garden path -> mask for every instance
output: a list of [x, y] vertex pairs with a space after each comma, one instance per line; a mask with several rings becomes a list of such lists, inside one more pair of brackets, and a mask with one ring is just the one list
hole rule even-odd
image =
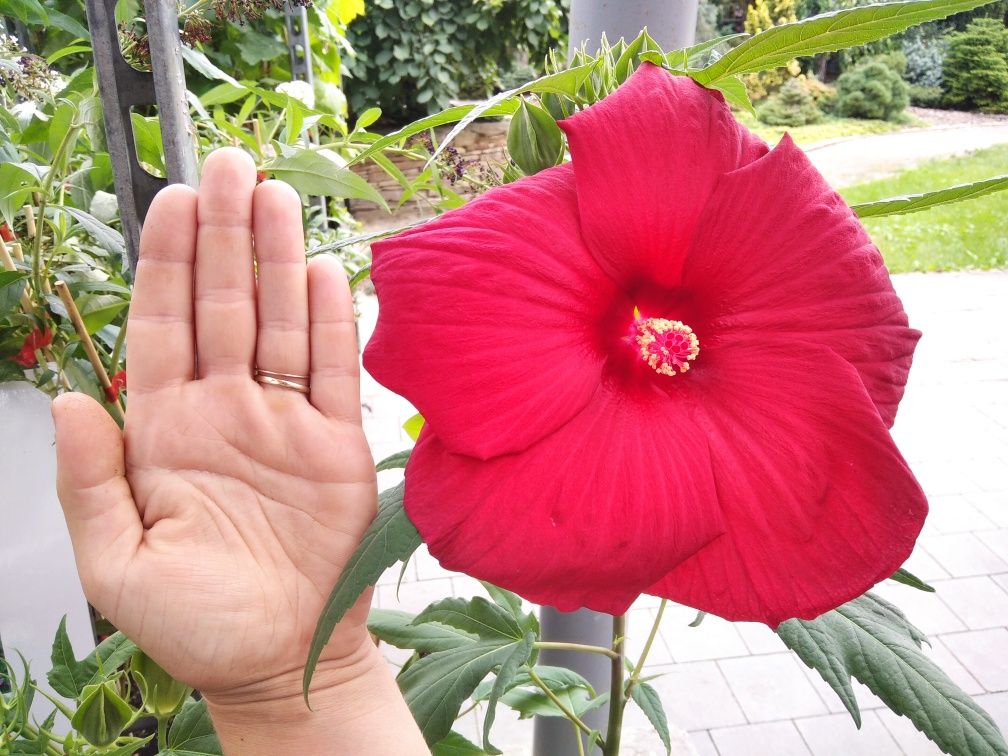
[[841, 187], [882, 177], [914, 166], [927, 160], [954, 156], [1008, 142], [1008, 120], [990, 119], [985, 121], [906, 130], [881, 134], [850, 137], [810, 144], [803, 147], [813, 163], [832, 185]]
[[[1008, 271], [900, 275], [893, 277], [913, 325], [924, 332], [893, 434], [931, 499], [931, 513], [908, 568], [938, 588], [934, 595], [886, 582], [878, 592], [898, 604], [931, 639], [929, 654], [967, 692], [974, 695], [1008, 733], [1008, 344], [999, 325], [1008, 321]], [[907, 721], [889, 713], [865, 688], [857, 691], [863, 710], [863, 726], [859, 733], [831, 689], [793, 657], [766, 626], [749, 623], [732, 624], [709, 616], [698, 629], [686, 627], [695, 612], [675, 605], [667, 614], [648, 662], [649, 673], [665, 673], [653, 682], [662, 695], [671, 722], [684, 730], [699, 756], [888, 756], [929, 756], [941, 753]], [[423, 549], [412, 560], [397, 598], [398, 568], [383, 577], [376, 592], [376, 606], [417, 611], [439, 597], [481, 595], [482, 589], [474, 579], [444, 571]], [[365, 428], [377, 460], [410, 444], [400, 427], [414, 409], [364, 375]], [[530, 754], [532, 726], [499, 706], [494, 742], [510, 756]], [[643, 716], [632, 706], [628, 709], [624, 754], [638, 756], [665, 753]], [[638, 654], [654, 617], [657, 600], [645, 596], [629, 613], [628, 647], [632, 658]], [[362, 299], [362, 339], [372, 332], [378, 307], [372, 297]], [[458, 728], [477, 742], [478, 711], [460, 721]], [[391, 664], [403, 662], [401, 652], [385, 647]], [[392, 471], [380, 474], [382, 486], [396, 482]]]

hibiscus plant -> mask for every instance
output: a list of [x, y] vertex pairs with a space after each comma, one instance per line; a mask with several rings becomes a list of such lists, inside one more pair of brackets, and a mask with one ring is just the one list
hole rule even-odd
[[[787, 136], [772, 148], [739, 124], [730, 108], [751, 108], [740, 76], [773, 68], [792, 59], [873, 41], [911, 26], [981, 5], [984, 0], [912, 0], [836, 11], [746, 37], [737, 34], [682, 50], [662, 51], [647, 33], [552, 67], [547, 76], [473, 106], [454, 107], [378, 140], [361, 158], [434, 127], [452, 124], [432, 160], [475, 118], [512, 115], [503, 185], [444, 215], [372, 244], [370, 274], [380, 305], [377, 327], [363, 357], [368, 372], [421, 411], [416, 447], [378, 463], [379, 469], [404, 468], [404, 482], [382, 494], [378, 516], [329, 599], [304, 673], [306, 698], [316, 660], [332, 629], [360, 594], [424, 543], [443, 567], [481, 579], [488, 596], [438, 600], [416, 615], [374, 609], [370, 625], [375, 637], [413, 653], [397, 679], [433, 751], [495, 754], [492, 729], [497, 705], [570, 720], [583, 750], [618, 754], [623, 713], [629, 701], [640, 707], [670, 749], [669, 723], [644, 666], [668, 600], [734, 621], [761, 621], [834, 689], [858, 726], [861, 716], [851, 680], [858, 680], [949, 754], [1008, 753], [993, 719], [921, 651], [925, 637], [900, 610], [869, 590], [889, 578], [928, 592], [934, 590], [904, 569], [928, 511], [925, 496], [890, 435], [917, 341], [883, 262], [858, 217], [911, 212], [1005, 186], [1002, 178], [849, 208]], [[546, 641], [523, 599], [567, 611], [584, 607], [614, 615], [611, 646], [589, 647]], [[538, 664], [538, 651], [559, 646], [612, 659], [610, 689], [601, 692], [570, 670]], [[639, 659], [624, 658], [625, 612], [642, 593], [662, 598], [654, 626]], [[485, 705], [482, 743], [471, 744], [451, 728], [463, 709]], [[603, 705], [609, 709], [607, 733], [590, 728], [581, 716]]]

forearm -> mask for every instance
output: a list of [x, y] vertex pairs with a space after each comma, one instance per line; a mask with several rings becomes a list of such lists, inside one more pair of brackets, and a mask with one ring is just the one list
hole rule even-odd
[[207, 698], [209, 710], [226, 756], [286, 756], [365, 754], [369, 756], [427, 756], [429, 752], [388, 667], [375, 646], [365, 642], [356, 658], [340, 662], [320, 662], [313, 679], [309, 711], [301, 694], [301, 671], [294, 670], [280, 678], [258, 684], [255, 688]]

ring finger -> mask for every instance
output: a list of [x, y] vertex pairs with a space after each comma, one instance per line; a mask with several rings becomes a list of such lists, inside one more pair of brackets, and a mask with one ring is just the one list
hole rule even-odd
[[[310, 363], [309, 349], [307, 275], [300, 198], [291, 187], [279, 181], [267, 181], [256, 187], [253, 197], [253, 230], [255, 254], [257, 265], [257, 293], [258, 331], [256, 353], [256, 368], [267, 377], [306, 384]], [[275, 385], [264, 383], [266, 389], [287, 390]]]

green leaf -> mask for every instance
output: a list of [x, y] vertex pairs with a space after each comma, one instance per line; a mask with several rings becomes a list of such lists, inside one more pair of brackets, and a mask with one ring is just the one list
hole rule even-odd
[[264, 166], [264, 170], [268, 171], [273, 177], [288, 183], [304, 196], [328, 196], [369, 200], [388, 209], [385, 201], [381, 194], [364, 179], [346, 168], [341, 168], [330, 159], [315, 151], [304, 149], [296, 149], [286, 156], [278, 156]]
[[395, 610], [372, 609], [369, 614], [368, 625], [370, 632], [382, 641], [398, 648], [417, 650], [422, 653], [441, 651], [476, 642], [478, 637], [457, 628], [436, 622], [429, 622], [419, 625], [413, 624], [415, 616], [406, 612]]
[[518, 645], [502, 664], [496, 674], [495, 680], [487, 700], [487, 710], [485, 716], [483, 728], [483, 748], [490, 753], [497, 754], [502, 753], [489, 742], [490, 733], [496, 714], [496, 707], [499, 699], [510, 687], [511, 682], [520, 668], [529, 661], [536, 638], [536, 634], [532, 632], [527, 632], [522, 643]]
[[408, 558], [420, 545], [421, 539], [416, 529], [406, 516], [403, 506], [404, 483], [380, 493], [377, 516], [363, 536], [359, 545], [343, 570], [323, 609], [312, 639], [303, 677], [303, 692], [307, 702], [311, 679], [322, 651], [338, 622], [366, 589], [374, 585], [387, 568]]
[[205, 700], [197, 701], [190, 698], [173, 721], [167, 737], [168, 749], [161, 752], [158, 756], [222, 756], [223, 752], [212, 724]]
[[0, 214], [3, 222], [13, 225], [15, 216], [20, 209], [31, 190], [38, 182], [38, 177], [21, 164], [11, 163], [1, 163], [0, 168]]
[[81, 701], [71, 720], [72, 728], [78, 732], [91, 744], [103, 749], [113, 744], [133, 718], [133, 709], [118, 695], [113, 682], [107, 681], [100, 684], [86, 686], [82, 694]]
[[[563, 712], [541, 689], [531, 690], [517, 687], [506, 694], [500, 699], [519, 713], [519, 719], [525, 719], [535, 716], [566, 717]], [[571, 687], [551, 690], [568, 710], [580, 717], [584, 714], [605, 704], [610, 696], [607, 692], [599, 696], [591, 696], [583, 687]]]
[[896, 571], [889, 579], [917, 589], [926, 592], [935, 593], [935, 588], [922, 580], [903, 568]]
[[652, 686], [643, 682], [638, 682], [631, 690], [631, 697], [645, 714], [664, 744], [667, 753], [671, 755], [671, 743], [667, 717], [662, 704], [660, 696]]
[[287, 46], [272, 36], [265, 35], [248, 28], [245, 28], [237, 42], [237, 47], [242, 60], [248, 65], [255, 66], [263, 62], [272, 60], [281, 56], [286, 56], [288, 52]]
[[524, 99], [520, 99], [518, 109], [512, 118], [508, 129], [507, 144], [509, 155], [526, 175], [532, 175], [540, 171], [558, 164], [563, 159], [564, 147], [563, 134], [553, 117], [546, 110], [528, 102]]
[[665, 55], [666, 64], [672, 69], [685, 69], [698, 67], [703, 57], [722, 44], [726, 44], [741, 39], [749, 37], [748, 33], [741, 32], [724, 35], [684, 48], [671, 51]]
[[453, 597], [434, 602], [417, 615], [413, 622], [414, 626], [428, 622], [438, 622], [475, 635], [484, 640], [520, 640], [523, 636], [523, 630], [514, 617], [510, 613], [481, 596], [470, 599]]
[[[48, 24], [67, 32], [75, 37], [82, 39], [90, 39], [90, 34], [87, 28], [81, 24], [78, 20], [66, 14], [54, 9], [48, 9]], [[92, 48], [85, 46], [80, 46], [83, 50], [89, 50]], [[51, 57], [49, 62], [52, 62]]]
[[131, 118], [138, 159], [164, 174], [165, 170], [163, 140], [159, 119], [155, 117], [147, 118], [133, 112]]
[[411, 417], [404, 422], [402, 427], [412, 440], [415, 441], [419, 438], [420, 433], [425, 421], [422, 415], [418, 413]]
[[412, 450], [408, 449], [393, 454], [387, 457], [376, 464], [376, 472], [380, 472], [388, 470], [405, 468], [410, 456]]
[[358, 117], [353, 130], [356, 131], [365, 129], [374, 123], [379, 119], [383, 111], [378, 107], [371, 107], [367, 109]]
[[240, 87], [249, 92], [248, 88], [241, 84], [231, 76], [223, 71], [212, 63], [205, 54], [192, 48], [182, 45], [182, 54], [184, 59], [192, 68], [205, 77], [211, 80], [217, 80], [224, 81], [236, 87]]
[[129, 302], [121, 297], [109, 294], [98, 294], [84, 293], [76, 302], [88, 333], [93, 335], [102, 328], [113, 322], [122, 310], [128, 306]]
[[[436, 127], [456, 122], [470, 114], [478, 106], [470, 104], [466, 105], [455, 106], [433, 115], [417, 120], [390, 134], [377, 140], [350, 161], [351, 165], [362, 161], [384, 150], [388, 147]], [[511, 115], [517, 108], [517, 102], [503, 102], [481, 111], [476, 117], [497, 117]]]
[[777, 628], [778, 635], [808, 666], [816, 670], [838, 694], [859, 727], [860, 715], [850, 681], [852, 676], [867, 686], [895, 713], [908, 717], [918, 729], [947, 753], [965, 756], [985, 754], [1008, 754], [1008, 747], [992, 718], [921, 652], [919, 645], [924, 636], [892, 605], [871, 594], [866, 594], [811, 621], [789, 620]]
[[26, 24], [43, 26], [48, 23], [48, 15], [44, 7], [36, 0], [0, 0], [0, 16], [11, 16], [17, 18]]
[[494, 668], [504, 664], [527, 639], [523, 638], [504, 642], [500, 640], [483, 640], [430, 654], [418, 659], [403, 670], [398, 677], [398, 683], [406, 701], [428, 745], [436, 744], [447, 735], [463, 703], [478, 685]]
[[489, 109], [521, 94], [532, 93], [540, 94], [549, 92], [574, 97], [578, 91], [598, 65], [597, 59], [590, 62], [541, 77], [520, 87], [500, 93], [472, 107], [458, 122], [444, 138], [428, 161], [427, 166], [475, 119], [485, 115]]
[[514, 617], [520, 620], [523, 615], [523, 607], [521, 598], [515, 594], [491, 583], [484, 581], [479, 581], [483, 587], [488, 593], [495, 604], [506, 610]]
[[992, 0], [905, 0], [905, 1], [855, 7], [818, 15], [793, 23], [776, 26], [757, 34], [734, 48], [695, 76], [701, 84], [707, 85], [733, 75], [763, 71], [785, 65], [794, 58], [857, 46], [893, 35], [912, 26], [939, 19], [987, 4]]
[[137, 647], [119, 631], [110, 636], [81, 661], [77, 661], [66, 629], [66, 617], [61, 620], [54, 641], [51, 657], [51, 669], [47, 675], [51, 688], [60, 695], [72, 700], [79, 699], [87, 686], [95, 684], [112, 673], [120, 667], [136, 652]]
[[1008, 188], [1008, 175], [1002, 175], [983, 180], [919, 194], [892, 198], [851, 206], [855, 213], [861, 218], [878, 217], [916, 212], [925, 210], [942, 205], [972, 199], [1003, 190]]
[[74, 207], [63, 205], [54, 205], [54, 209], [61, 210], [69, 215], [90, 235], [105, 249], [110, 253], [125, 256], [125, 243], [121, 234], [117, 231], [88, 213]]
[[26, 271], [16, 270], [12, 271], [2, 270], [0, 274], [0, 316], [5, 316], [19, 307], [22, 294], [26, 286], [28, 275]]
[[[596, 693], [589, 681], [579, 674], [567, 668], [544, 665], [536, 665], [533, 670], [552, 692], [570, 688], [582, 688], [588, 693], [590, 697], [594, 697]], [[520, 670], [511, 682], [510, 688], [521, 687], [535, 686], [527, 669]], [[483, 701], [489, 696], [493, 681], [485, 681], [478, 686], [472, 697], [476, 701]]]
[[731, 76], [706, 85], [704, 85], [722, 92], [727, 102], [755, 116], [756, 112], [752, 103], [749, 97], [747, 89], [741, 79], [736, 76]]
[[471, 742], [457, 732], [452, 731], [447, 736], [432, 747], [432, 756], [488, 756], [487, 752]]

